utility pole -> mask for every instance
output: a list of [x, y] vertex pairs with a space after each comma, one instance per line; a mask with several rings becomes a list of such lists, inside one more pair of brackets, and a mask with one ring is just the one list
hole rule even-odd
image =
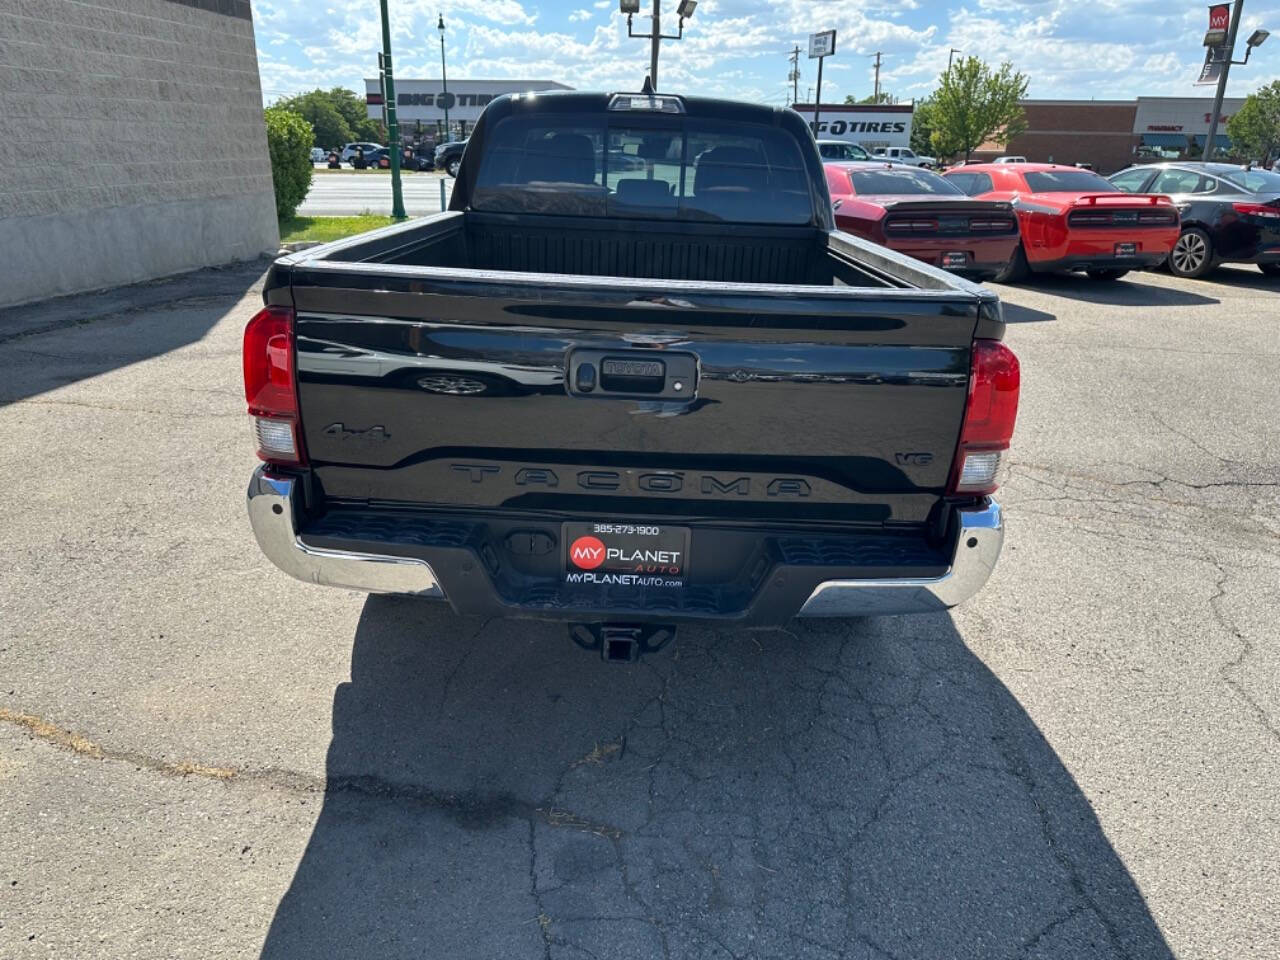
[[875, 52], [875, 71], [874, 92], [873, 103], [879, 104], [880, 100], [880, 72], [882, 52]]
[[798, 81], [799, 75], [798, 62], [801, 50], [796, 44], [789, 58], [792, 68], [787, 78], [793, 83], [792, 104], [798, 102]]
[[396, 109], [387, 0], [380, 0], [382, 23], [383, 57], [385, 92], [384, 101], [387, 118], [388, 140], [388, 148], [390, 155], [392, 190], [392, 215], [395, 220], [400, 221], [406, 219], [401, 180], [400, 141]]
[[1202, 155], [1202, 161], [1207, 162], [1211, 159], [1215, 144], [1216, 135], [1219, 124], [1222, 106], [1228, 79], [1229, 69], [1233, 61], [1235, 44], [1237, 37], [1239, 23], [1242, 18], [1243, 0], [1236, 0], [1232, 14], [1225, 46], [1225, 55], [1215, 95], [1206, 142]]
[[950, 73], [952, 66], [953, 57], [955, 53], [960, 52], [964, 52], [959, 49], [955, 48], [950, 48], [949, 52], [947, 73]]

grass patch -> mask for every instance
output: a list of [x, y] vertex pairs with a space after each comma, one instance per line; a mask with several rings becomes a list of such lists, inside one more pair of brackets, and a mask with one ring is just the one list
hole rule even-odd
[[389, 216], [366, 214], [358, 216], [335, 217], [329, 216], [305, 217], [292, 217], [280, 222], [280, 242], [308, 241], [329, 242], [393, 224], [395, 220]]

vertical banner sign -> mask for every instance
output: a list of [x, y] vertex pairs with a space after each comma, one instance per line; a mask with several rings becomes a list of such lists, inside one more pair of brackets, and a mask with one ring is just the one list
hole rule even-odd
[[1229, 57], [1226, 42], [1230, 21], [1230, 6], [1226, 4], [1216, 4], [1209, 7], [1209, 29], [1205, 37], [1206, 55], [1199, 77], [1193, 82], [1197, 85], [1213, 85], [1217, 83], [1221, 75], [1224, 63]]
[[809, 59], [819, 58], [817, 82], [817, 94], [814, 106], [813, 132], [816, 138], [819, 127], [819, 118], [821, 106], [821, 94], [823, 59], [835, 52], [836, 30], [830, 30], [809, 35]]

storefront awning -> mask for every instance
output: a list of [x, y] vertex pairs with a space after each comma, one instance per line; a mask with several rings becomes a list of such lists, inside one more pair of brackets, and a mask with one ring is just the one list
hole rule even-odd
[[1142, 134], [1141, 141], [1144, 146], [1176, 148], [1181, 149], [1187, 146], [1187, 137], [1180, 133], [1149, 133]]
[[[1229, 136], [1222, 134], [1215, 134], [1215, 149], [1221, 148], [1223, 149], [1230, 148], [1231, 142]], [[1208, 134], [1204, 135], [1195, 135], [1194, 140], [1195, 146], [1203, 148]]]

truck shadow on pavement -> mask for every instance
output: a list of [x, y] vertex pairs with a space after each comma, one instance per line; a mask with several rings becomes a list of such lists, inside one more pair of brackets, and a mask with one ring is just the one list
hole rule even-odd
[[1011, 302], [1007, 299], [1002, 298], [1003, 314], [1006, 323], [1032, 323], [1057, 321], [1058, 317], [1054, 314]]
[[280, 902], [261, 954], [270, 960], [324, 957], [789, 958], [1172, 958], [1139, 890], [1104, 835], [1087, 799], [1015, 699], [968, 649], [948, 616], [837, 621], [757, 633], [683, 628], [675, 646], [634, 667], [611, 666], [571, 646], [562, 626], [459, 620], [440, 605], [376, 596], [367, 601], [355, 636], [351, 680], [336, 689], [324, 804], [290, 887]]
[[112, 289], [65, 296], [18, 307], [0, 308], [0, 362], [6, 373], [0, 384], [0, 406], [11, 403], [156, 357], [201, 340], [245, 294], [259, 286], [269, 263], [263, 258]]

